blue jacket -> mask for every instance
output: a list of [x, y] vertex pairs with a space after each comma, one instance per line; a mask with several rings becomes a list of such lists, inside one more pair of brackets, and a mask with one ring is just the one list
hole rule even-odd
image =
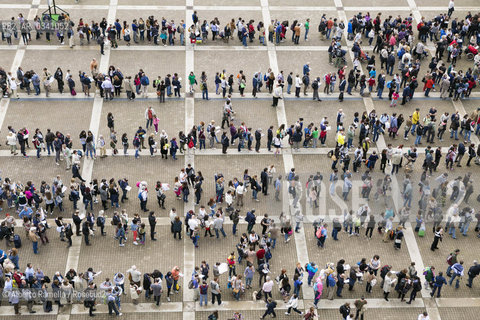
[[248, 211], [245, 220], [246, 221], [250, 224], [252, 223], [254, 224], [256, 220], [256, 216], [250, 211]]
[[327, 286], [330, 287], [334, 287], [336, 284], [336, 282], [331, 273], [327, 278]]
[[309, 274], [309, 276], [314, 276], [318, 270], [318, 267], [316, 266], [314, 267], [310, 264], [307, 265], [307, 270]]
[[441, 287], [445, 284], [447, 284], [447, 283], [446, 279], [442, 276], [437, 276], [435, 277], [434, 286], [437, 287]]

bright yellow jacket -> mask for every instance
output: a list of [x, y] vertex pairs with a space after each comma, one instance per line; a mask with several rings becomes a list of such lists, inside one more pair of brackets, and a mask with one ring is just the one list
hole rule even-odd
[[412, 124], [417, 124], [419, 120], [419, 118], [420, 116], [418, 111], [415, 111], [412, 115]]

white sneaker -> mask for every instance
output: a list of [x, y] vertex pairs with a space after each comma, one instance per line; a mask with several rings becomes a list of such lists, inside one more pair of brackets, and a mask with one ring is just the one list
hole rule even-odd
[[138, 245], [138, 244], [135, 240], [133, 243], [134, 245]]
[[123, 247], [125, 246], [125, 244], [121, 244], [118, 246]]
[[171, 301], [170, 297], [167, 297], [167, 301], [170, 302]]
[[286, 312], [285, 313], [286, 315], [290, 315], [290, 313]]

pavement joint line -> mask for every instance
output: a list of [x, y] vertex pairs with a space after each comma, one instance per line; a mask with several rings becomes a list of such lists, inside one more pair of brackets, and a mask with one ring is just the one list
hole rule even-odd
[[[418, 24], [421, 20], [422, 16], [419, 10], [415, 1], [416, 0], [407, 0], [409, 6], [412, 12], [414, 17]], [[438, 10], [438, 8], [435, 9]]]
[[[309, 262], [308, 252], [303, 224], [299, 232], [294, 232], [296, 252], [298, 261], [300, 262], [302, 266]], [[282, 211], [289, 216], [294, 229], [295, 225], [293, 216], [297, 210], [303, 211], [299, 200], [297, 205], [299, 208], [294, 209], [288, 192], [287, 180], [282, 181]], [[266, 38], [267, 44], [268, 54], [270, 66], [276, 76], [279, 72], [278, 61], [276, 51], [276, 47]], [[282, 98], [278, 103], [276, 110], [278, 126], [283, 124], [287, 125], [288, 123], [285, 108], [285, 104]], [[290, 169], [295, 167], [293, 157], [291, 153], [283, 152], [282, 150], [281, 155], [283, 159], [285, 177], [290, 171]], [[268, 0], [261, 0], [262, 16], [266, 26], [268, 26], [271, 22], [271, 18]], [[314, 297], [313, 291], [308, 289], [302, 291], [305, 299], [313, 299]]]
[[[35, 100], [33, 101], [61, 100], [70, 101], [75, 100], [79, 101], [86, 100], [93, 100], [95, 97], [75, 96], [70, 96], [67, 94], [62, 94], [55, 92], [50, 93], [49, 97], [42, 96], [28, 95], [23, 92], [19, 92], [20, 100]], [[258, 98], [248, 97], [241, 97], [239, 93], [232, 93], [232, 98], [242, 100], [271, 100], [272, 96], [271, 94], [265, 92], [257, 93]], [[437, 101], [441, 99], [439, 92], [431, 92], [428, 98], [423, 96], [415, 97], [415, 100]], [[303, 97], [297, 98], [293, 96], [287, 96], [282, 99], [288, 101], [312, 101], [312, 98], [308, 97]], [[326, 100], [338, 100], [338, 97], [331, 94], [319, 93], [319, 97]], [[344, 97], [344, 100], [361, 100], [365, 97], [361, 97], [358, 93], [354, 92], [351, 96]], [[463, 100], [467, 101], [480, 99], [480, 92], [472, 92], [470, 98]], [[121, 93], [120, 98], [116, 98], [111, 102], [114, 103], [117, 101], [126, 101], [127, 97], [125, 93]], [[183, 92], [184, 96], [177, 98], [169, 98], [165, 101], [180, 101], [192, 96], [186, 96]], [[136, 100], [158, 100], [158, 97], [150, 95], [148, 98], [136, 98]], [[224, 100], [223, 96], [213, 95], [208, 100]], [[193, 97], [198, 100], [202, 99], [202, 94], [200, 93], [195, 93]], [[466, 112], [462, 105], [457, 105], [459, 112], [462, 111], [464, 115]], [[370, 97], [370, 99], [376, 101], [381, 101], [378, 97]], [[108, 60], [107, 53], [101, 57]], [[453, 102], [458, 104], [460, 100]], [[14, 71], [16, 72], [17, 65]], [[444, 100], [447, 101], [452, 101], [454, 100]]]
[[[461, 100], [454, 100], [452, 99], [453, 106], [455, 107], [455, 110], [459, 112], [459, 114], [463, 116], [463, 115], [468, 114], [465, 109]], [[477, 146], [479, 145], [479, 139], [474, 133], [471, 137], [472, 142]]]
[[[183, 303], [189, 303], [194, 301], [194, 291], [187, 288], [194, 270], [195, 264], [195, 249], [193, 244], [189, 237], [184, 233], [184, 249], [183, 253], [184, 257], [184, 270], [182, 270], [184, 274], [183, 281]], [[194, 48], [189, 42], [188, 37], [185, 37], [185, 45], [183, 48], [185, 51], [185, 77], [184, 81], [185, 85], [185, 91], [189, 88], [188, 79], [190, 72], [194, 72]], [[187, 134], [195, 124], [194, 115], [195, 102], [194, 95], [189, 95], [185, 93], [185, 129], [184, 133]], [[190, 26], [188, 22], [192, 20], [193, 10], [193, 0], [186, 0], [185, 13], [185, 23], [187, 27]], [[188, 164], [191, 164], [193, 168], [195, 168], [194, 159], [194, 152], [187, 147], [184, 158], [184, 167], [186, 168]], [[195, 310], [191, 311], [185, 309], [185, 305], [182, 305], [183, 319], [191, 319], [195, 317]], [[194, 203], [194, 198], [185, 205], [185, 212], [192, 210], [195, 212]], [[200, 80], [196, 74], [199, 83]]]
[[[73, 237], [72, 241], [72, 245], [68, 250], [65, 272], [66, 273], [71, 269], [77, 270], [78, 268], [79, 260], [81, 252], [81, 247], [82, 237]], [[89, 127], [93, 134], [95, 139], [98, 139], [98, 133], [100, 125], [100, 119], [102, 111], [103, 99], [96, 92], [94, 95], [94, 100], [91, 118]], [[93, 172], [94, 160], [86, 160], [83, 162], [82, 177], [88, 181], [91, 181]], [[108, 70], [110, 55], [110, 50], [106, 49], [100, 60], [99, 70], [104, 73]], [[118, 3], [118, 0], [110, 0], [110, 5], [108, 11], [108, 21], [112, 21], [116, 14], [116, 7]], [[85, 208], [80, 205], [80, 215], [85, 215]], [[69, 317], [63, 320], [68, 320], [70, 316]]]
[[[157, 307], [154, 303], [139, 303], [136, 305], [132, 303], [121, 303], [122, 310], [120, 311], [125, 314], [136, 313], [163, 313], [178, 312], [182, 312], [182, 302], [164, 302], [162, 301], [161, 305]], [[88, 309], [83, 306], [83, 304], [76, 303], [72, 305], [71, 315], [84, 315], [88, 314]], [[108, 310], [107, 305], [102, 303], [96, 305], [96, 314], [107, 314]]]
[[[36, 51], [40, 50], [51, 51], [65, 50], [66, 51], [76, 50], [83, 51], [88, 50], [97, 51], [99, 46], [93, 45], [74, 46], [76, 47], [71, 48], [67, 45], [62, 45], [32, 44], [24, 47], [28, 51], [32, 50]], [[133, 46], [119, 45], [114, 51], [185, 51], [185, 46], [178, 45], [176, 46], [170, 46], [140, 45]], [[306, 51], [310, 52], [315, 51], [328, 51], [328, 46], [312, 46], [300, 45], [296, 46], [284, 45], [280, 45], [275, 47], [277, 51]], [[233, 45], [229, 46], [221, 45], [204, 45], [195, 47], [195, 51], [245, 51], [245, 48], [241, 45]], [[24, 45], [14, 45], [0, 44], [0, 50], [15, 50], [19, 47]], [[265, 51], [269, 50], [264, 46], [254, 45], [247, 48], [250, 51]]]
[[[293, 151], [291, 147], [282, 148], [282, 153], [290, 155], [325, 155], [334, 147], [319, 147], [315, 149], [309, 148], [303, 148], [298, 151]], [[246, 150], [239, 152], [235, 149], [231, 149], [228, 153], [228, 155], [248, 156], [265, 156], [269, 155], [273, 157], [273, 153], [268, 151], [266, 148], [261, 148], [258, 153]], [[192, 152], [192, 155], [203, 157], [214, 156], [223, 156], [221, 148], [217, 149], [212, 149], [196, 150]], [[130, 157], [134, 156], [135, 150], [133, 149], [127, 149], [128, 155], [116, 155], [112, 157], [119, 158]], [[0, 150], [0, 157], [15, 157], [20, 158], [20, 156], [15, 156], [11, 155], [9, 150]], [[32, 158], [36, 158], [36, 150], [27, 150], [27, 155]], [[140, 156], [149, 156], [148, 150], [144, 149], [139, 152]], [[382, 148], [376, 146], [370, 147], [370, 150], [379, 152]], [[442, 154], [446, 154], [450, 147], [441, 147]], [[422, 147], [423, 148], [417, 148], [417, 153], [423, 154], [426, 148]], [[41, 157], [53, 158], [55, 155], [42, 154]], [[106, 156], [112, 156], [112, 149], [107, 149]], [[176, 155], [180, 157], [184, 156], [189, 157], [188, 152], [183, 154]], [[99, 159], [95, 161], [103, 161]], [[25, 161], [29, 161], [26, 158]]]

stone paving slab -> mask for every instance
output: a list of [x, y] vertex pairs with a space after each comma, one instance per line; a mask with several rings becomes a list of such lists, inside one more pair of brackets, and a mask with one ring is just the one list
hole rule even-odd
[[[32, 140], [36, 128], [40, 128], [45, 137], [47, 129], [51, 129], [53, 133], [60, 130], [64, 135], [71, 134], [74, 148], [82, 148], [78, 138], [79, 133], [83, 130], [88, 130], [92, 110], [93, 100], [60, 102], [45, 101], [11, 101], [3, 124], [2, 131], [5, 135], [8, 131], [7, 127], [11, 126], [17, 131], [24, 127], [28, 129], [30, 133], [29, 142], [31, 148], [33, 148]], [[7, 148], [6, 144], [2, 144], [2, 148]]]
[[[146, 128], [145, 111], [150, 105], [155, 111], [157, 116], [160, 121], [158, 125], [159, 133], [164, 129], [170, 138], [178, 135], [179, 131], [184, 129], [184, 105], [183, 101], [173, 101], [169, 100], [164, 103], [160, 104], [155, 100], [136, 100], [132, 101], [124, 100], [114, 100], [103, 104], [100, 128], [100, 132], [105, 138], [109, 139], [110, 132], [107, 126], [107, 115], [111, 112], [114, 117], [115, 130], [117, 134], [118, 141], [117, 146], [121, 155], [123, 155], [123, 148], [121, 144], [121, 138], [123, 133], [127, 133], [130, 147], [133, 148], [132, 142], [135, 133], [140, 125], [147, 130], [147, 135], [146, 140], [151, 133], [154, 133], [154, 127]], [[155, 140], [159, 143], [159, 134], [155, 136]], [[145, 140], [145, 145], [148, 151], [148, 144]]]
[[[332, 262], [336, 264], [342, 258], [346, 260], [346, 263], [352, 266], [361, 260], [361, 258], [366, 258], [368, 263], [375, 253], [380, 256], [381, 264], [383, 266], [387, 264], [391, 265], [393, 270], [397, 272], [409, 266], [410, 258], [404, 243], [401, 250], [394, 250], [392, 242], [382, 243], [383, 235], [379, 235], [374, 229], [372, 240], [367, 240], [363, 235], [366, 229], [361, 229], [359, 237], [349, 238], [345, 232], [339, 233], [339, 241], [334, 241], [331, 236], [331, 225], [329, 222], [328, 227], [329, 236], [326, 241], [326, 249], [321, 249], [316, 246], [316, 240], [314, 234], [314, 230], [312, 226], [307, 226], [305, 231], [308, 247], [308, 253], [310, 260], [316, 263], [320, 268], [324, 268], [326, 264]], [[365, 289], [366, 282], [362, 285], [356, 283], [353, 292], [348, 292], [348, 288], [343, 290], [342, 295], [346, 298], [358, 298], [364, 295], [368, 298], [378, 298], [383, 297], [383, 292], [377, 283], [371, 294], [365, 293]], [[395, 294], [392, 294], [392, 298], [396, 298]], [[378, 273], [378, 278], [380, 281], [380, 276]]]
[[477, 317], [475, 316], [480, 310], [480, 308], [476, 307], [478, 308], [463, 308], [460, 310], [457, 308], [440, 308], [438, 309], [441, 316], [442, 320], [449, 320], [458, 319], [460, 315], [461, 317], [467, 319]]
[[[184, 6], [185, 4], [185, 0], [171, 0], [173, 1], [167, 0], [143, 0], [141, 1], [140, 1], [139, 5], [153, 5], [170, 6], [174, 5], [175, 6]], [[118, 4], [119, 6], [126, 5], [130, 5], [133, 3], [129, 0], [118, 0]]]
[[[222, 50], [208, 51], [196, 51], [194, 60], [195, 62], [195, 73], [199, 82], [201, 73], [204, 71], [206, 72], [209, 89], [209, 93], [213, 92], [215, 87], [214, 82], [216, 72], [222, 72], [225, 68], [227, 77], [232, 74], [234, 75], [234, 92], [239, 92], [237, 81], [237, 76], [242, 69], [246, 78], [246, 84], [245, 93], [251, 93], [252, 85], [252, 80], [255, 73], [260, 71], [264, 73], [269, 65], [267, 52], [255, 51], [248, 52], [248, 65], [245, 59], [246, 49], [241, 49], [244, 51], [226, 51]], [[225, 65], [224, 61], [229, 61], [229, 65]], [[197, 85], [196, 90], [201, 92]]]
[[[164, 80], [167, 74], [177, 73], [183, 79], [185, 76], [185, 52], [155, 51], [137, 51], [133, 52], [125, 51], [117, 51], [111, 51], [110, 60], [110, 64], [121, 69], [125, 76], [129, 75], [132, 76], [132, 83], [135, 75], [142, 69], [150, 79], [150, 88], [149, 86], [150, 97], [156, 97], [155, 90], [153, 87], [153, 81], [160, 75]], [[182, 81], [182, 86], [184, 86], [185, 81]]]
[[[228, 191], [228, 182], [236, 177], [239, 181], [243, 181], [243, 175], [246, 168], [250, 176], [257, 175], [259, 179], [262, 170], [272, 164], [275, 166], [277, 172], [274, 176], [274, 180], [280, 174], [284, 177], [283, 168], [283, 161], [280, 157], [267, 159], [263, 158], [242, 156], [228, 156], [215, 159], [215, 166], [207, 165], [212, 161], [210, 157], [196, 156], [195, 161], [195, 165], [202, 173], [205, 180], [202, 186], [203, 190], [201, 204], [206, 205], [210, 198], [214, 198], [215, 194], [215, 187], [213, 178], [216, 173], [223, 173], [225, 180], [225, 191]], [[279, 215], [282, 209], [281, 202], [274, 201], [274, 193], [273, 186], [270, 185], [267, 197], [259, 192], [258, 196], [259, 202], [252, 201], [252, 194], [250, 189], [244, 196], [244, 206], [241, 210], [241, 215], [245, 216], [247, 210], [256, 209], [257, 216], [266, 213], [270, 215]], [[260, 183], [260, 179], [256, 180]]]
[[[97, 285], [102, 282], [107, 278], [113, 279], [115, 272], [121, 272], [127, 277], [126, 271], [134, 264], [142, 273], [151, 272], [156, 269], [160, 270], [164, 275], [176, 265], [183, 271], [183, 241], [178, 241], [171, 240], [170, 226], [157, 226], [156, 242], [151, 241], [147, 218], [141, 220], [147, 224], [147, 237], [145, 245], [134, 246], [132, 243], [133, 235], [129, 228], [127, 235], [127, 241], [125, 247], [119, 247], [118, 242], [113, 239], [114, 231], [114, 227], [108, 225], [106, 229], [107, 236], [102, 237], [98, 229], [92, 240], [92, 246], [88, 247], [82, 242], [79, 265], [76, 272], [85, 272], [89, 267], [93, 267], [96, 272], [103, 271], [99, 277]], [[182, 302], [182, 292], [178, 294], [171, 294], [172, 302]], [[126, 285], [127, 291], [127, 295], [122, 297], [122, 302], [131, 302], [128, 286]], [[144, 293], [138, 302], [145, 302]], [[162, 301], [166, 301], [166, 286], [165, 293], [162, 297]], [[169, 254], [168, 260], [163, 258]], [[118, 259], [119, 255], [124, 258]], [[133, 216], [134, 215], [130, 215], [130, 220]]]
[[[357, 1], [355, 0], [342, 0], [342, 3], [344, 7], [373, 7], [371, 12], [370, 10], [370, 14], [372, 17], [372, 19], [376, 17], [377, 11], [374, 7], [379, 7], [377, 6], [386, 7], [392, 6], [399, 7], [407, 7], [407, 9], [409, 5], [407, 0], [402, 0], [398, 1], [394, 0], [374, 0], [370, 1], [362, 0]], [[363, 10], [362, 13], [364, 14]], [[383, 12], [382, 15], [383, 17]]]
[[[75, 81], [75, 88], [78, 94], [83, 96], [82, 87], [79, 78], [79, 71], [84, 72], [91, 77], [90, 67], [90, 63], [94, 57], [100, 63], [100, 51], [89, 51], [87, 52], [74, 50], [72, 51], [64, 51], [58, 50], [54, 52], [50, 50], [27, 50], [21, 64], [21, 66], [24, 71], [33, 70], [42, 78], [43, 74], [43, 68], [47, 68], [53, 76], [59, 66], [62, 70], [64, 75], [65, 86], [64, 95], [69, 97], [70, 96], [67, 82], [65, 80], [67, 74], [67, 70], [69, 70], [73, 80]], [[58, 92], [57, 80], [51, 86], [53, 92]], [[44, 93], [43, 84], [40, 89]], [[52, 60], [52, 54], [56, 58]], [[31, 86], [33, 94], [34, 93], [33, 86]], [[95, 91], [91, 89], [91, 95]], [[43, 93], [40, 97], [46, 97]], [[39, 61], [44, 62], [39, 64]]]
[[10, 67], [12, 64], [14, 60], [16, 53], [16, 51], [14, 50], [4, 50], [0, 51], [0, 61], [2, 61], [2, 65], [6, 72], [10, 71]]
[[[400, 104], [401, 98], [399, 98], [399, 102], [396, 108], [390, 108], [388, 100], [388, 90], [384, 96], [384, 100], [374, 100], [374, 106], [378, 116], [386, 112], [390, 117], [393, 113], [397, 113], [397, 118], [401, 113], [406, 121], [410, 115], [412, 115], [416, 108], [420, 108], [420, 120], [423, 124], [423, 119], [428, 113], [431, 107], [435, 107], [437, 111], [435, 126], [435, 135], [437, 135], [440, 119], [440, 117], [446, 112], [448, 112], [450, 117], [455, 112], [455, 108], [450, 100], [443, 101], [438, 99], [432, 100], [426, 100], [422, 91], [420, 90], [414, 94], [420, 99], [415, 98], [402, 107]], [[399, 136], [395, 139], [390, 138], [388, 132], [383, 133], [386, 144], [390, 143], [394, 146], [402, 144], [406, 147], [414, 147], [415, 137], [409, 134], [407, 142], [403, 138], [405, 130], [405, 121], [398, 131]], [[444, 134], [444, 141], [442, 142], [435, 136], [434, 143], [433, 145], [426, 142], [426, 136], [422, 138], [422, 143], [419, 147], [424, 147], [428, 145], [447, 147], [453, 143], [453, 139], [449, 139], [449, 135], [448, 128], [450, 124], [450, 120], [447, 125], [447, 130]]]
[[[315, 0], [305, 0], [303, 1], [299, 4], [295, 4], [288, 0], [269, 0], [269, 6], [294, 6], [298, 7], [309, 6], [317, 6], [318, 2]], [[321, 5], [325, 7], [334, 7], [336, 3], [332, 0], [327, 0], [329, 1], [323, 1]]]
[[[144, 218], [149, 214], [140, 212], [139, 201], [137, 197], [137, 190], [136, 183], [140, 181], [146, 181], [150, 192], [147, 205], [147, 209], [155, 210], [158, 216], [168, 216], [170, 207], [176, 207], [178, 215], [182, 215], [184, 210], [183, 201], [176, 200], [172, 191], [168, 191], [165, 203], [166, 210], [159, 209], [156, 198], [155, 191], [155, 185], [157, 181], [169, 184], [173, 191], [174, 179], [178, 174], [184, 163], [180, 157], [178, 161], [173, 161], [170, 156], [167, 160], [163, 160], [158, 156], [152, 158], [149, 156], [142, 156], [136, 160], [132, 157], [126, 157], [120, 156], [116, 158], [110, 157], [102, 159], [98, 159], [94, 166], [94, 169], [92, 177], [96, 177], [100, 182], [103, 177], [108, 180], [113, 177], [116, 181], [123, 177], [127, 178], [132, 189], [127, 195], [129, 199], [123, 206], [121, 203], [121, 208], [125, 208], [131, 217], [135, 213], [139, 213]], [[113, 211], [109, 210], [107, 214], [111, 217]], [[123, 168], [120, 175], [117, 168]], [[98, 205], [96, 210], [100, 210], [101, 206]]]
[[[267, 140], [267, 132], [270, 126], [274, 126], [274, 134], [278, 127], [276, 117], [276, 110], [271, 107], [271, 100], [247, 100], [233, 99], [232, 106], [235, 113], [233, 122], [237, 130], [241, 125], [243, 121], [248, 128], [252, 128], [253, 136], [257, 129], [261, 128], [264, 135], [261, 140], [261, 147], [266, 148]], [[222, 126], [223, 110], [225, 103], [223, 100], [214, 100], [210, 101], [196, 100], [195, 107], [195, 124], [199, 124], [202, 120], [207, 127], [211, 120], [215, 120], [215, 126]], [[227, 131], [227, 136], [231, 137], [229, 128], [225, 123], [225, 129], [216, 134], [219, 140], [223, 131]], [[238, 138], [235, 146], [230, 146], [229, 149], [233, 149], [238, 147]], [[215, 96], [215, 90], [213, 86], [211, 94]], [[251, 96], [251, 91], [245, 93], [246, 96]], [[208, 136], [205, 144], [209, 147]], [[221, 144], [215, 147], [221, 148]], [[255, 145], [255, 141], [253, 141], [253, 148]]]
[[[335, 100], [328, 100], [320, 102], [314, 101], [308, 101], [286, 100], [285, 105], [286, 113], [288, 122], [287, 129], [290, 125], [295, 123], [299, 118], [303, 118], [304, 127], [308, 126], [311, 123], [320, 130], [320, 122], [326, 116], [331, 130], [327, 131], [327, 136], [326, 143], [327, 147], [331, 149], [335, 147], [336, 143], [336, 116], [339, 109], [341, 108], [345, 114], [344, 127], [346, 131], [349, 125], [353, 123], [354, 116], [354, 112], [358, 111], [361, 117], [364, 108], [361, 100], [344, 100], [344, 102], [340, 104]], [[338, 98], [338, 90], [330, 96], [333, 99]], [[358, 131], [354, 141], [354, 143], [358, 143]], [[308, 97], [312, 98], [312, 93], [310, 89], [308, 92]], [[321, 147], [320, 141], [317, 141], [317, 148]], [[294, 90], [290, 96], [294, 97]], [[303, 89], [301, 95], [303, 97]]]
[[[183, 319], [182, 313], [178, 312], [169, 312], [168, 314], [150, 313], [133, 313], [123, 316], [129, 319], [133, 319], [135, 320], [140, 319], [144, 320], [150, 319], [148, 320], [159, 319], [166, 319], [179, 320]], [[76, 320], [82, 320], [91, 319], [88, 314], [76, 315], [71, 315], [69, 319]], [[100, 314], [96, 313], [95, 319], [112, 319], [112, 316], [105, 314]]]
[[[320, 77], [322, 84], [319, 89], [319, 92], [323, 92], [325, 82], [324, 79], [324, 75], [329, 72], [337, 74], [337, 80], [333, 96], [338, 99], [338, 86], [340, 82], [337, 73], [338, 69], [333, 64], [329, 64], [328, 56], [328, 52], [320, 52], [310, 51], [302, 52], [301, 58], [298, 58], [298, 54], [294, 51], [277, 51], [277, 56], [279, 69], [284, 71], [285, 82], [289, 72], [293, 72], [293, 81], [296, 74], [299, 74], [301, 79], [303, 76], [303, 68], [304, 64], [309, 63], [310, 67], [310, 81], [312, 82], [316, 77]], [[346, 57], [347, 65], [346, 74], [347, 76], [352, 64], [349, 55], [347, 53]], [[312, 90], [310, 86], [309, 89], [310, 97], [312, 97]], [[329, 44], [327, 40], [326, 43], [321, 44], [327, 47]], [[302, 97], [303, 95], [303, 85], [302, 87]], [[286, 93], [286, 87], [283, 92]], [[294, 90], [295, 85], [293, 85]], [[333, 63], [335, 63], [334, 59]]]

